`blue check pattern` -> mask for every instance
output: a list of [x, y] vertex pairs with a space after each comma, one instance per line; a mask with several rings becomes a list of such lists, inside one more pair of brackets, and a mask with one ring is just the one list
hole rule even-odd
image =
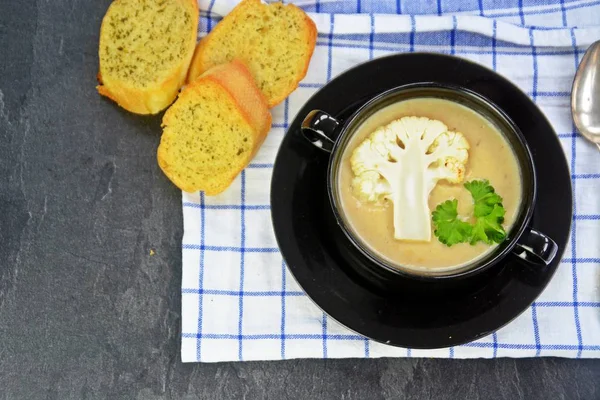
[[[600, 357], [600, 158], [596, 147], [586, 142], [575, 130], [569, 113], [569, 94], [576, 67], [589, 44], [600, 37], [600, 1], [534, 0], [397, 0], [319, 1], [294, 1], [309, 12], [319, 30], [317, 46], [307, 75], [296, 91], [282, 104], [273, 110], [273, 125], [267, 140], [253, 161], [226, 192], [216, 197], [183, 193], [184, 233], [182, 248], [182, 361], [202, 362], [312, 358], [370, 357], [410, 357], [478, 358], [552, 356], [579, 358]], [[508, 326], [475, 342], [451, 348], [428, 351], [395, 348], [372, 342], [340, 326], [321, 312], [305, 295], [288, 272], [277, 247], [270, 220], [269, 187], [273, 164], [278, 147], [291, 120], [310, 96], [332, 78], [358, 63], [393, 53], [423, 51], [453, 54], [490, 67], [512, 80], [540, 106], [556, 130], [570, 165], [574, 200], [574, 214], [570, 241], [554, 279], [532, 306]], [[202, 37], [238, 2], [223, 0], [200, 0]]]

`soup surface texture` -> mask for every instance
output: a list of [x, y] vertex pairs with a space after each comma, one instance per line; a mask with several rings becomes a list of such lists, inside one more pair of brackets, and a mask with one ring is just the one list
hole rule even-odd
[[457, 198], [459, 215], [472, 215], [473, 205], [471, 194], [462, 186], [466, 182], [477, 179], [487, 179], [499, 195], [503, 197], [503, 204], [506, 210], [504, 225], [507, 233], [518, 214], [521, 196], [521, 176], [515, 155], [504, 137], [486, 118], [471, 109], [457, 103], [437, 98], [420, 98], [402, 101], [383, 108], [372, 115], [357, 128], [344, 150], [338, 173], [338, 190], [342, 207], [342, 213], [354, 234], [375, 253], [394, 264], [406, 268], [420, 270], [449, 270], [460, 267], [483, 256], [494, 248], [481, 242], [475, 245], [463, 243], [449, 247], [439, 242], [433, 234], [430, 242], [409, 242], [394, 240], [393, 210], [391, 200], [384, 206], [363, 203], [356, 199], [352, 192], [351, 184], [353, 177], [350, 161], [352, 151], [377, 128], [399, 118], [406, 116], [418, 116], [442, 121], [450, 130], [462, 133], [470, 144], [469, 157], [464, 182], [459, 184], [450, 184], [444, 180], [440, 180], [429, 196], [429, 207], [432, 212], [438, 204], [450, 199]]

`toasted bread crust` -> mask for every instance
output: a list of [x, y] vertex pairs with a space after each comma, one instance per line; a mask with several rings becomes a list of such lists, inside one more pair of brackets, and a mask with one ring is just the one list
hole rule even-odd
[[[100, 94], [109, 98], [128, 111], [139, 114], [155, 114], [163, 110], [174, 101], [181, 87], [185, 82], [189, 65], [193, 56], [197, 35], [199, 12], [196, 0], [171, 0], [182, 3], [190, 13], [193, 19], [192, 27], [186, 40], [186, 56], [172, 69], [165, 79], [153, 83], [142, 89], [136, 87], [129, 82], [112, 76], [103, 70], [102, 62], [100, 62], [100, 70], [97, 77], [99, 84], [96, 88]], [[110, 39], [105, 37], [107, 19], [112, 7], [119, 7], [119, 1], [115, 0], [110, 6], [102, 22], [100, 33], [100, 43]]]
[[[217, 35], [225, 34], [226, 25], [226, 21], [244, 13], [247, 8], [261, 6], [266, 6], [259, 0], [243, 0], [231, 13], [224, 17], [222, 21], [215, 26], [212, 31], [197, 44], [188, 74], [187, 81], [190, 82], [207, 71], [210, 67], [206, 61], [206, 53], [211, 48], [212, 42]], [[304, 14], [305, 28], [305, 43], [309, 51], [308, 56], [303, 62], [302, 73], [295, 77], [294, 82], [288, 88], [286, 92], [275, 98], [266, 98], [270, 109], [271, 108], [282, 102], [291, 93], [297, 88], [300, 81], [305, 77], [315, 48], [317, 37], [317, 29], [315, 24], [302, 9], [292, 4], [286, 4], [285, 7], [290, 7]]]
[[245, 119], [262, 135], [264, 140], [271, 127], [272, 117], [268, 110], [268, 104], [262, 92], [254, 85], [249, 85], [248, 82], [253, 82], [253, 78], [250, 72], [243, 62], [239, 60], [234, 60], [223, 68], [216, 67], [211, 70], [215, 72], [207, 74], [206, 78], [215, 81], [223, 87], [239, 105], [240, 109]]
[[233, 181], [251, 160], [259, 149], [270, 129], [272, 117], [268, 110], [266, 100], [256, 85], [250, 73], [243, 63], [235, 61], [230, 63], [215, 67], [185, 87], [173, 107], [169, 108], [163, 118], [163, 127], [170, 125], [175, 117], [177, 101], [187, 101], [202, 91], [204, 86], [211, 83], [220, 86], [223, 90], [222, 94], [228, 97], [231, 102], [235, 104], [242, 118], [249, 125], [254, 136], [254, 145], [252, 150], [242, 166], [231, 170], [229, 174], [226, 174], [216, 187], [197, 187], [173, 174], [169, 163], [171, 156], [167, 154], [163, 142], [165, 138], [164, 133], [157, 152], [158, 165], [174, 184], [182, 190], [188, 192], [195, 192], [202, 189], [206, 195], [210, 196], [219, 194], [229, 187]]

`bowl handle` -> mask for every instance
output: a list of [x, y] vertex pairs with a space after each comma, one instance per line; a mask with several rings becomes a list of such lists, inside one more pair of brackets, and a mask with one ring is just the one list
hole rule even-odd
[[513, 251], [516, 255], [528, 263], [533, 265], [546, 266], [550, 264], [556, 256], [558, 248], [557, 244], [550, 238], [542, 233], [528, 227], [519, 240]]
[[307, 140], [315, 146], [324, 151], [331, 153], [333, 149], [336, 139], [339, 133], [340, 122], [325, 112], [320, 110], [312, 110], [307, 115], [302, 122], [301, 129], [304, 136]]

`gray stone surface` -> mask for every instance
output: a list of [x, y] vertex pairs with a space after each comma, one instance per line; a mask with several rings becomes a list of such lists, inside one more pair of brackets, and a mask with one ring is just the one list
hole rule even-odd
[[206, 364], [181, 364], [179, 355], [181, 255], [179, 251], [182, 229], [179, 192], [161, 175], [154, 158], [159, 138], [159, 118], [140, 118], [124, 112], [95, 93], [99, 22], [110, 0], [0, 0], [0, 399], [286, 399], [419, 399], [600, 399], [600, 360], [527, 359], [521, 360], [323, 360]]

